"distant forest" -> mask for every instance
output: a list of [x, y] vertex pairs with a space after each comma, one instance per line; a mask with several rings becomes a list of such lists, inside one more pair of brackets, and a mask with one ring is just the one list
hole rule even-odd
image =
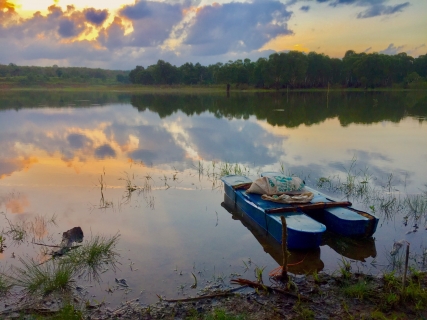
[[414, 58], [404, 53], [394, 55], [357, 53], [349, 49], [343, 59], [331, 58], [326, 55], [313, 52], [307, 54], [296, 51], [291, 51], [287, 53], [275, 53], [266, 58], [259, 58], [255, 63], [248, 59], [232, 61], [205, 66], [198, 64], [186, 63], [179, 67], [174, 66], [167, 62], [160, 60], [156, 64], [146, 67], [138, 66], [130, 72], [129, 77], [130, 81], [135, 84], [151, 85], [156, 84], [184, 84], [188, 85], [219, 84], [226, 84], [235, 85], [242, 89], [251, 86], [259, 88], [326, 88], [330, 86], [337, 86], [347, 88], [367, 88], [390, 87], [396, 84], [401, 84], [405, 87], [412, 83], [419, 83], [426, 88], [427, 66], [427, 54]]
[[7, 65], [0, 64], [0, 83], [15, 83], [20, 85], [74, 83], [105, 84], [131, 83], [142, 85], [228, 85], [240, 89], [256, 88], [277, 89], [289, 88], [294, 89], [327, 88], [331, 87], [346, 88], [381, 88], [392, 87], [427, 88], [427, 54], [414, 58], [404, 53], [393, 55], [388, 55], [376, 53], [357, 53], [350, 49], [342, 59], [332, 58], [326, 55], [313, 52], [307, 54], [296, 51], [292, 51], [285, 53], [275, 53], [266, 58], [260, 58], [255, 62], [248, 59], [232, 61], [203, 66], [199, 63], [186, 63], [178, 67], [162, 60], [145, 68], [140, 65], [130, 71], [111, 70], [77, 67], [59, 67], [55, 65], [51, 67], [21, 66], [11, 63]]
[[22, 85], [69, 83], [111, 84], [117, 84], [117, 82], [125, 83], [129, 83], [129, 71], [113, 70], [108, 70], [97, 68], [75, 67], [61, 67], [54, 65], [50, 67], [28, 66], [19, 66], [13, 63], [6, 65], [0, 64], [0, 83], [16, 83]]

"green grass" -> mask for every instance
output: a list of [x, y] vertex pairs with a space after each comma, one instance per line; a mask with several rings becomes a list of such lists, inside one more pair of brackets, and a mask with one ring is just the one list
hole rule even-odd
[[311, 320], [315, 318], [315, 314], [312, 310], [308, 308], [303, 304], [298, 299], [293, 308], [293, 311], [298, 315], [292, 319]]
[[394, 308], [402, 304], [413, 307], [416, 310], [425, 310], [427, 307], [427, 289], [421, 285], [426, 274], [412, 269], [411, 267], [411, 275], [408, 279], [408, 283], [403, 289], [402, 284], [402, 280], [396, 276], [394, 272], [386, 273], [383, 276], [383, 290], [378, 293], [379, 302], [383, 305], [383, 309], [387, 309]]
[[72, 266], [79, 272], [84, 272], [90, 280], [94, 279], [98, 281], [100, 273], [107, 264], [111, 269], [115, 270], [116, 265], [119, 255], [115, 250], [120, 234], [117, 234], [111, 237], [102, 237], [97, 235], [77, 249], [70, 251], [62, 260], [63, 264]]
[[30, 294], [34, 295], [39, 294], [45, 296], [55, 292], [63, 292], [71, 290], [71, 284], [76, 271], [74, 266], [61, 263], [59, 261], [53, 260], [41, 264], [37, 263], [33, 260], [25, 260], [21, 258], [22, 267], [14, 267], [12, 275], [9, 276], [11, 283], [15, 286], [20, 287]]
[[401, 284], [400, 280], [397, 278], [394, 271], [391, 272], [382, 274], [384, 275], [383, 276], [384, 287], [390, 291], [393, 291], [398, 289]]
[[25, 260], [20, 257], [21, 267], [13, 267], [11, 275], [1, 275], [0, 280], [0, 292], [6, 292], [11, 285], [22, 288], [30, 295], [40, 294], [44, 296], [54, 292], [64, 292], [69, 290], [76, 274], [82, 272], [86, 274], [89, 279], [99, 280], [99, 274], [103, 269], [108, 264], [111, 269], [115, 270], [118, 254], [115, 250], [119, 235], [117, 235], [107, 238], [96, 236], [82, 246], [70, 251], [64, 257], [49, 260], [43, 263], [38, 263], [33, 260]]
[[341, 262], [338, 263], [339, 269], [340, 270], [338, 270], [344, 280], [348, 280], [352, 277], [351, 268], [351, 262], [343, 257], [341, 258]]
[[364, 280], [360, 280], [354, 284], [352, 284], [343, 287], [343, 293], [347, 296], [361, 300], [363, 300], [372, 297], [374, 293], [372, 286], [370, 283]]
[[11, 289], [12, 285], [9, 278], [3, 274], [1, 272], [0, 274], [0, 297], [2, 297], [6, 295], [9, 291]]
[[67, 303], [57, 312], [53, 315], [48, 316], [46, 315], [34, 314], [30, 314], [26, 316], [21, 316], [20, 320], [21, 319], [25, 319], [44, 320], [81, 320], [85, 319], [83, 312], [79, 310], [74, 306], [70, 303]]
[[194, 318], [189, 318], [191, 319], [216, 320], [243, 320], [247, 318], [244, 314], [236, 315], [231, 314], [222, 309], [214, 309], [212, 313], [204, 315], [203, 317], [199, 318], [197, 316]]

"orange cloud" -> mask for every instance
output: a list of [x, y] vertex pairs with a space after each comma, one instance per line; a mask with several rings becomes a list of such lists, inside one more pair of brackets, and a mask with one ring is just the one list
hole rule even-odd
[[0, 10], [4, 12], [6, 12], [6, 11], [10, 13], [13, 12], [15, 12], [16, 5], [10, 2], [11, 1], [4, 0], [0, 0]]
[[26, 196], [18, 195], [19, 196], [15, 196], [12, 198], [8, 199], [6, 203], [5, 204], [6, 209], [15, 214], [20, 214], [24, 213], [26, 208], [29, 206], [29, 202]]
[[30, 168], [33, 164], [38, 163], [38, 159], [35, 157], [30, 157], [26, 159], [23, 159], [21, 162], [21, 163], [23, 167], [23, 170], [26, 171]]
[[27, 157], [29, 158], [17, 159], [6, 159], [0, 163], [3, 168], [3, 172], [0, 172], [0, 180], [6, 177], [11, 175], [12, 173], [23, 170], [26, 171], [34, 164], [38, 162], [38, 159], [35, 157]]
[[183, 16], [184, 15], [185, 15], [189, 13], [193, 13], [191, 12], [197, 13], [202, 10], [203, 10], [203, 7], [199, 7], [191, 6], [192, 7], [182, 9]]

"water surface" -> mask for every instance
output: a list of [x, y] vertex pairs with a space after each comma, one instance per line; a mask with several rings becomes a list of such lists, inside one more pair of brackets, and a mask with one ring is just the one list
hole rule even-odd
[[[105, 93], [17, 92], [0, 95], [0, 208], [2, 229], [7, 230], [7, 218], [13, 223], [32, 225], [30, 235], [22, 245], [8, 240], [6, 249], [0, 255], [1, 268], [19, 264], [18, 257], [27, 256], [43, 259], [40, 246], [32, 245], [32, 241], [58, 245], [63, 232], [75, 226], [81, 226], [87, 239], [96, 234], [109, 236], [119, 233], [120, 266], [116, 272], [109, 270], [102, 274], [102, 282], [91, 287], [82, 278], [80, 284], [88, 287], [88, 298], [109, 301], [113, 304], [123, 299], [140, 298], [143, 303], [157, 301], [156, 293], [171, 298], [195, 293], [214, 279], [229, 284], [229, 279], [237, 274], [252, 279], [254, 266], [265, 266], [266, 273], [276, 267], [281, 259], [279, 246], [249, 221], [239, 218], [226, 203], [219, 178], [220, 169], [229, 164], [236, 165], [253, 179], [263, 171], [279, 171], [300, 176], [311, 186], [316, 187], [321, 178], [343, 183], [350, 173], [367, 179], [369, 187], [402, 201], [408, 196], [426, 199], [427, 167], [427, 94], [422, 92], [380, 93], [327, 93], [260, 94], [246, 93], [226, 95], [131, 95], [113, 92]], [[378, 273], [390, 264], [389, 252], [394, 241], [404, 239], [411, 242], [411, 262], [423, 268], [423, 254], [427, 248], [425, 212], [416, 219], [402, 206], [391, 206], [388, 212], [376, 202], [352, 197], [351, 201], [360, 203], [360, 208], [375, 213], [381, 218], [375, 237], [361, 242], [342, 239], [327, 235], [321, 248], [312, 252], [292, 253], [291, 262], [303, 262], [289, 269], [299, 275], [314, 269], [334, 272], [343, 258], [353, 260], [353, 267], [367, 272]], [[132, 290], [121, 290], [115, 287], [115, 278], [126, 278]], [[326, 183], [324, 191], [340, 199], [347, 198]], [[199, 288], [191, 290], [192, 272], [199, 278]], [[128, 181], [139, 188], [130, 194], [125, 189]], [[41, 222], [52, 215], [56, 215], [56, 224]]]

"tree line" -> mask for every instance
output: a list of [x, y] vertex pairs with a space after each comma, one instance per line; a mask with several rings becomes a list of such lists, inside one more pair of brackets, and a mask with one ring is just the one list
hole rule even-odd
[[414, 58], [404, 53], [393, 55], [388, 55], [376, 53], [357, 53], [350, 49], [342, 59], [332, 58], [326, 55], [313, 52], [307, 54], [295, 51], [275, 53], [266, 58], [259, 58], [255, 63], [249, 59], [231, 61], [204, 66], [199, 63], [194, 64], [188, 62], [178, 67], [159, 59], [156, 64], [146, 67], [138, 66], [129, 73], [129, 81], [135, 84], [150, 85], [172, 85], [176, 84], [193, 85], [232, 84], [242, 89], [252, 86], [259, 88], [326, 88], [330, 86], [338, 86], [348, 88], [366, 88], [389, 87], [399, 83], [405, 86], [414, 82], [425, 82], [427, 77], [427, 54]]
[[6, 65], [0, 64], [0, 77], [4, 80], [14, 81], [15, 80], [22, 84], [28, 84], [52, 82], [115, 82], [129, 83], [128, 71], [114, 70], [109, 70], [97, 68], [75, 67], [60, 67], [56, 65], [46, 67], [34, 66], [19, 66], [13, 63]]

